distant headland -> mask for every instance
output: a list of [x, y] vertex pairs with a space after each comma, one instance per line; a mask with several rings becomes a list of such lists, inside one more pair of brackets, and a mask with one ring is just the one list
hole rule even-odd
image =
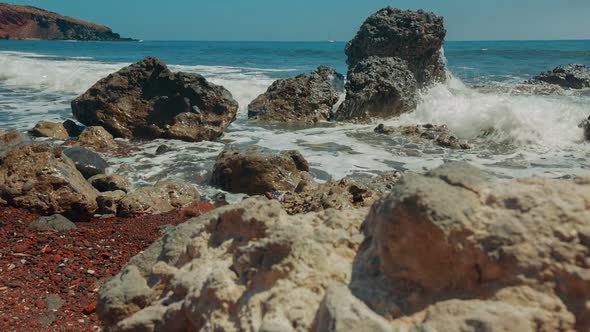
[[30, 40], [69, 40], [92, 41], [135, 41], [134, 39], [128, 38], [122, 38], [119, 34], [115, 33], [108, 27], [101, 25], [76, 19], [34, 7], [0, 3], [0, 39], [4, 39], [19, 40], [23, 39]]

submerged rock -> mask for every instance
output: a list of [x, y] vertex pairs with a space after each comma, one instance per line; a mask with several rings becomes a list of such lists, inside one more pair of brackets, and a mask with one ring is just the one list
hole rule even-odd
[[556, 67], [555, 69], [545, 72], [533, 78], [530, 82], [539, 81], [546, 82], [546, 83], [558, 85], [564, 88], [577, 89], [590, 88], [590, 68], [582, 64], [569, 64]]
[[417, 84], [413, 74], [408, 70], [406, 61], [395, 58], [370, 57], [355, 64], [349, 69], [346, 86], [346, 98], [337, 111], [335, 118], [339, 120], [368, 120], [373, 117], [386, 118], [395, 117], [414, 110], [417, 104]]
[[291, 191], [295, 189], [301, 180], [309, 178], [309, 165], [306, 159], [296, 150], [286, 151], [276, 153], [265, 150], [257, 146], [252, 146], [245, 148], [229, 148], [220, 153], [215, 163], [211, 181], [212, 185], [233, 193], [264, 194], [276, 191]]
[[118, 147], [112, 135], [106, 131], [103, 127], [92, 126], [84, 129], [84, 130], [79, 136], [78, 141], [79, 145], [84, 147], [91, 148], [97, 151], [106, 152], [111, 151], [115, 151]]
[[590, 142], [590, 115], [588, 118], [584, 120], [579, 124], [579, 128], [582, 128], [583, 130], [583, 136], [585, 141]]
[[98, 154], [94, 152], [84, 148], [80, 147], [72, 147], [64, 149], [64, 154], [73, 161], [76, 167], [81, 174], [87, 179], [99, 174], [105, 174], [108, 163]]
[[380, 124], [374, 129], [375, 133], [389, 135], [394, 133], [398, 133], [408, 137], [415, 138], [422, 140], [431, 141], [435, 144], [444, 147], [456, 149], [471, 149], [471, 146], [465, 142], [461, 141], [451, 133], [446, 125], [434, 125], [430, 124], [410, 126], [403, 126], [395, 127], [387, 126]]
[[6, 200], [8, 204], [45, 214], [61, 214], [75, 221], [83, 220], [93, 215], [97, 208], [96, 200], [97, 192], [84, 178], [76, 168], [75, 164], [64, 154], [60, 148], [54, 147], [47, 143], [37, 142], [20, 147], [8, 153], [0, 166], [0, 197]]
[[479, 92], [486, 93], [500, 93], [512, 95], [542, 95], [540, 96], [556, 95], [561, 96], [566, 94], [566, 91], [560, 86], [540, 81], [534, 81], [532, 80], [514, 85], [510, 85], [493, 82], [488, 82], [477, 84], [472, 87]]
[[415, 79], [420, 87], [436, 81], [442, 81], [446, 78], [445, 67], [442, 58], [441, 51], [446, 33], [444, 26], [443, 18], [432, 13], [420, 10], [416, 11], [404, 10], [387, 7], [370, 16], [363, 24], [357, 34], [346, 46], [347, 62], [351, 67], [370, 57], [396, 57], [406, 61], [408, 68], [414, 75]]
[[199, 192], [191, 185], [175, 182], [160, 182], [155, 185], [141, 188], [128, 194], [119, 201], [118, 215], [123, 216], [131, 216], [143, 214], [154, 214], [167, 212], [189, 205], [200, 198]]
[[172, 73], [163, 62], [155, 58], [146, 58], [102, 79], [82, 95], [72, 102], [73, 113], [77, 120], [88, 126], [102, 126], [115, 137], [154, 139], [158, 138], [177, 139], [187, 141], [213, 140], [221, 136], [226, 127], [235, 119], [239, 105], [232, 97], [230, 92], [224, 88], [208, 82], [202, 75], [180, 72]]
[[35, 125], [29, 132], [31, 136], [40, 137], [45, 137], [61, 139], [68, 139], [70, 136], [68, 132], [62, 123], [56, 123], [42, 120]]
[[321, 65], [309, 75], [303, 74], [290, 78], [276, 80], [265, 93], [259, 96], [248, 105], [248, 117], [254, 119], [265, 121], [290, 122], [303, 122], [312, 123], [331, 120], [333, 107], [338, 101], [344, 85], [344, 77], [333, 69]]

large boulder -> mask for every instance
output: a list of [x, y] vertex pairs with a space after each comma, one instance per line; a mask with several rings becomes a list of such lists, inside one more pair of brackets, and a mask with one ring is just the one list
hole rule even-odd
[[540, 81], [560, 86], [564, 88], [577, 89], [590, 88], [590, 67], [582, 64], [569, 64], [556, 67], [555, 69], [545, 72], [533, 78], [533, 80], [528, 82]]
[[80, 122], [88, 126], [102, 126], [115, 137], [154, 139], [158, 138], [177, 139], [189, 141], [213, 140], [221, 136], [224, 130], [236, 117], [238, 105], [227, 89], [208, 82], [202, 75], [180, 72], [172, 73], [163, 62], [156, 58], [146, 58], [102, 79], [82, 95], [72, 102], [73, 114]]
[[98, 154], [90, 150], [80, 147], [71, 147], [64, 150], [64, 154], [73, 161], [76, 167], [81, 174], [87, 179], [99, 174], [105, 174], [108, 163]]
[[442, 60], [441, 51], [446, 33], [444, 26], [443, 18], [431, 13], [420, 10], [416, 11], [405, 11], [389, 7], [380, 10], [371, 16], [365, 21], [356, 35], [346, 46], [346, 53], [348, 57], [347, 63], [352, 66], [372, 56], [383, 57], [397, 57], [406, 61], [409, 69], [414, 75], [419, 85], [423, 86], [437, 80], [444, 80], [446, 76], [445, 71], [445, 66]]
[[333, 69], [321, 65], [309, 75], [302, 74], [292, 78], [282, 79], [275, 81], [264, 94], [257, 97], [248, 107], [248, 117], [259, 120], [266, 121], [289, 122], [301, 122], [312, 123], [331, 120], [333, 107], [338, 101], [344, 85], [344, 77]]
[[277, 153], [265, 150], [257, 146], [252, 146], [245, 148], [228, 148], [219, 154], [215, 163], [211, 181], [213, 185], [229, 192], [251, 194], [264, 194], [276, 191], [291, 191], [295, 189], [301, 180], [309, 178], [309, 164], [299, 152], [294, 150]]
[[37, 137], [46, 137], [60, 139], [68, 139], [70, 136], [68, 132], [62, 123], [56, 123], [42, 120], [35, 125], [30, 131], [30, 135]]
[[44, 214], [61, 214], [75, 221], [83, 220], [91, 216], [97, 209], [96, 197], [98, 193], [85, 179], [76, 168], [73, 162], [58, 147], [54, 147], [47, 143], [37, 142], [20, 147], [8, 153], [0, 166], [0, 197], [13, 206], [29, 209]]
[[397, 58], [387, 57], [370, 57], [357, 63], [350, 68], [347, 79], [346, 88], [346, 99], [340, 106], [336, 114], [336, 120], [357, 120], [366, 121], [373, 117], [386, 118], [396, 117], [404, 113], [413, 111], [417, 104], [417, 92], [418, 86], [413, 74], [407, 67], [407, 62]]
[[154, 214], [163, 213], [187, 206], [200, 199], [200, 195], [193, 185], [167, 181], [165, 182], [160, 182], [153, 186], [147, 186], [139, 189], [128, 194], [118, 202], [118, 214], [121, 216], [131, 216], [145, 214]]

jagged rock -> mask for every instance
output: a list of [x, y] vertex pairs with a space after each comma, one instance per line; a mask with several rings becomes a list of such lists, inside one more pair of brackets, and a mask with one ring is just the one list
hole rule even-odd
[[92, 126], [84, 129], [84, 130], [79, 136], [78, 141], [79, 145], [84, 147], [91, 148], [97, 151], [105, 152], [106, 151], [112, 151], [116, 150], [118, 146], [114, 139], [112, 135], [106, 131], [103, 127]]
[[558, 85], [564, 88], [577, 89], [590, 88], [590, 68], [582, 64], [569, 64], [556, 67], [555, 69], [545, 72], [533, 78], [530, 82], [540, 81], [552, 84]]
[[118, 190], [128, 193], [130, 188], [130, 183], [125, 177], [118, 175], [114, 175], [98, 174], [88, 179], [94, 188], [101, 192], [117, 191]]
[[69, 137], [78, 137], [82, 133], [83, 129], [77, 124], [72, 120], [68, 119], [63, 122], [64, 127], [68, 133]]
[[303, 74], [290, 78], [276, 80], [265, 93], [259, 96], [248, 105], [248, 117], [259, 120], [266, 121], [289, 122], [303, 122], [312, 123], [331, 120], [333, 116], [333, 108], [339, 99], [339, 93], [343, 90], [344, 82], [344, 77], [333, 69], [321, 65], [309, 75]]
[[76, 167], [81, 174], [87, 179], [99, 174], [104, 174], [108, 165], [108, 164], [101, 156], [94, 152], [84, 148], [80, 147], [73, 147], [64, 149], [64, 154], [73, 161]]
[[112, 191], [102, 192], [98, 195], [97, 199], [98, 209], [97, 213], [103, 215], [116, 215], [118, 211], [119, 204], [126, 195], [125, 191], [119, 190], [115, 190], [117, 191]]
[[443, 18], [422, 10], [414, 11], [405, 11], [393, 8], [387, 7], [372, 15], [365, 21], [356, 35], [346, 46], [347, 62], [351, 67], [372, 56], [381, 57], [396, 57], [406, 61], [409, 69], [413, 74], [419, 86], [424, 86], [434, 81], [446, 79], [445, 67], [442, 61], [441, 51], [446, 33], [444, 26]]
[[223, 331], [306, 331], [311, 329], [318, 307], [324, 296], [326, 288], [338, 284], [344, 285], [350, 280], [352, 259], [362, 238], [357, 230], [367, 210], [337, 211], [332, 210], [314, 214], [288, 216], [276, 201], [251, 198], [236, 205], [223, 207], [179, 225], [135, 258], [101, 289], [99, 295], [98, 314], [108, 330], [115, 331]]
[[30, 139], [26, 136], [15, 130], [5, 132], [0, 132], [0, 165], [3, 158], [11, 151], [22, 145], [30, 143]]
[[266, 151], [256, 145], [244, 148], [228, 148], [219, 154], [215, 163], [211, 181], [212, 184], [224, 190], [235, 193], [258, 194], [264, 194], [276, 191], [291, 191], [295, 189], [301, 180], [309, 178], [309, 165], [307, 161], [298, 151], [294, 150], [277, 153]]
[[590, 245], [585, 240], [590, 224], [590, 177], [569, 181], [535, 178], [487, 183], [477, 170], [464, 163], [449, 164], [424, 176], [406, 173], [390, 194], [374, 205], [363, 226], [366, 239], [358, 256], [351, 288], [353, 292], [379, 314], [405, 318], [393, 321], [394, 331], [416, 330], [462, 331], [469, 326], [480, 326], [491, 331], [544, 331], [569, 330], [586, 331], [590, 326], [590, 310], [586, 304], [590, 294], [590, 264], [584, 259], [590, 252]]
[[583, 136], [585, 141], [590, 142], [590, 115], [588, 118], [584, 120], [579, 124], [579, 128], [582, 128], [583, 130]]
[[45, 137], [61, 139], [67, 139], [70, 137], [67, 130], [62, 123], [56, 123], [42, 120], [36, 124], [34, 128], [29, 131], [32, 136], [41, 137]]
[[41, 217], [34, 221], [29, 224], [29, 229], [37, 231], [65, 231], [70, 230], [77, 229], [77, 226], [71, 221], [65, 217], [59, 214], [57, 214], [50, 216], [45, 216]]
[[47, 143], [37, 142], [20, 147], [9, 152], [5, 157], [0, 167], [0, 197], [15, 207], [25, 208], [45, 214], [61, 214], [75, 221], [82, 220], [93, 215], [97, 208], [96, 199], [97, 192], [84, 178], [76, 168], [74, 164], [58, 147], [54, 147]]
[[461, 141], [451, 133], [446, 125], [434, 125], [430, 124], [410, 126], [405, 126], [393, 127], [380, 124], [374, 129], [375, 133], [389, 135], [396, 133], [413, 138], [417, 138], [421, 140], [431, 141], [439, 146], [457, 149], [471, 149], [471, 147], [468, 143]]
[[221, 136], [225, 129], [236, 117], [238, 105], [227, 89], [208, 82], [202, 75], [180, 72], [172, 73], [163, 62], [155, 58], [146, 58], [104, 78], [98, 82], [85, 93], [72, 102], [73, 113], [77, 120], [88, 126], [102, 126], [115, 137], [156, 139], [162, 138], [192, 141], [213, 140]]
[[390, 58], [370, 57], [359, 62], [350, 68], [347, 79], [346, 88], [346, 99], [340, 106], [335, 116], [337, 120], [368, 120], [373, 117], [384, 118], [396, 117], [404, 113], [413, 111], [417, 104], [416, 95], [418, 86], [413, 74], [408, 70], [406, 62], [396, 58]]
[[192, 185], [174, 182], [160, 182], [155, 185], [141, 188], [128, 194], [120, 201], [118, 211], [120, 216], [130, 216], [144, 214], [152, 214], [163, 213], [186, 206], [199, 199], [200, 197], [199, 193]]

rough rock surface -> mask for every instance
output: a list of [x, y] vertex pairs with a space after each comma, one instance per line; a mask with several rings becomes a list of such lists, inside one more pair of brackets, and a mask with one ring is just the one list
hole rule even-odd
[[358, 229], [366, 210], [338, 211], [331, 210], [315, 214], [288, 216], [276, 201], [251, 198], [237, 205], [223, 207], [201, 217], [189, 220], [157, 241], [140, 255], [132, 259], [119, 275], [109, 281], [100, 291], [98, 313], [110, 331], [309, 331], [326, 288], [338, 284], [347, 284], [351, 277], [351, 263], [362, 237]]
[[559, 66], [552, 70], [542, 73], [535, 77], [530, 81], [539, 81], [548, 83], [558, 85], [564, 88], [577, 89], [590, 88], [590, 67], [580, 64], [569, 64], [567, 65]]
[[82, 220], [93, 215], [97, 208], [96, 198], [97, 192], [84, 178], [79, 172], [73, 162], [58, 148], [42, 142], [37, 142], [17, 148], [8, 153], [0, 166], [0, 197], [13, 206], [25, 208], [45, 214], [61, 214], [75, 221]]
[[431, 141], [440, 146], [455, 149], [469, 149], [472, 147], [465, 142], [461, 141], [451, 133], [446, 125], [434, 125], [430, 124], [410, 126], [403, 126], [395, 127], [387, 126], [380, 124], [374, 129], [375, 133], [388, 135], [398, 133], [408, 137], [421, 139], [422, 140]]
[[117, 191], [112, 191], [102, 192], [98, 195], [97, 200], [98, 208], [97, 213], [103, 215], [117, 215], [119, 206], [122, 199], [126, 196], [126, 192], [119, 190], [115, 190]]
[[96, 126], [92, 126], [84, 129], [82, 133], [79, 135], [78, 142], [80, 146], [95, 149], [93, 150], [104, 152], [113, 151], [117, 149], [118, 147], [112, 135], [108, 132], [102, 127]]
[[32, 39], [55, 40], [74, 40], [97, 41], [130, 41], [131, 39], [125, 38], [121, 38], [119, 34], [113, 33], [111, 29], [105, 26], [79, 20], [41, 9], [29, 6], [23, 6], [1, 3], [0, 6], [0, 38], [5, 39]]
[[301, 122], [312, 123], [331, 120], [333, 116], [333, 108], [339, 99], [339, 93], [343, 92], [344, 77], [333, 69], [321, 65], [309, 75], [303, 74], [290, 78], [276, 80], [265, 93], [259, 96], [248, 105], [248, 117], [259, 120], [265, 121], [288, 122]]
[[585, 141], [590, 142], [590, 115], [588, 118], [580, 122], [579, 127], [583, 129], [583, 137]]
[[30, 130], [30, 135], [38, 137], [47, 137], [61, 139], [67, 139], [70, 137], [67, 130], [62, 123], [56, 123], [48, 121], [43, 120], [36, 124], [33, 129]]
[[0, 132], [0, 165], [2, 160], [9, 152], [18, 147], [30, 142], [30, 139], [26, 136], [15, 130], [5, 132]]
[[192, 185], [174, 182], [160, 182], [155, 185], [141, 188], [126, 195], [119, 203], [119, 207], [118, 211], [120, 216], [130, 216], [144, 214], [152, 214], [168, 212], [172, 210], [186, 206], [200, 199], [199, 193]]
[[235, 193], [258, 194], [264, 194], [277, 191], [291, 191], [295, 189], [301, 180], [309, 179], [309, 164], [299, 152], [294, 150], [277, 153], [267, 151], [257, 146], [252, 146], [244, 148], [229, 148], [221, 152], [217, 158], [210, 183], [224, 190]]
[[357, 63], [349, 69], [346, 86], [346, 99], [340, 106], [335, 116], [336, 120], [368, 120], [373, 117], [386, 118], [396, 117], [404, 113], [413, 111], [417, 106], [416, 95], [418, 87], [413, 74], [408, 70], [406, 62], [397, 58], [370, 57]]
[[65, 217], [59, 214], [56, 214], [51, 216], [44, 216], [34, 221], [29, 224], [29, 229], [39, 231], [66, 231], [78, 228], [74, 223]]
[[102, 79], [82, 95], [72, 102], [73, 114], [80, 122], [88, 126], [102, 126], [115, 137], [152, 139], [161, 138], [191, 141], [213, 140], [221, 136], [225, 129], [236, 117], [238, 105], [227, 89], [208, 82], [202, 75], [179, 72], [172, 73], [163, 62], [156, 58], [146, 58]]
[[441, 51], [446, 33], [442, 17], [421, 10], [415, 11], [405, 11], [389, 7], [380, 10], [371, 16], [365, 21], [356, 35], [346, 46], [347, 62], [351, 67], [372, 56], [383, 57], [396, 57], [407, 61], [409, 70], [413, 73], [419, 85], [423, 86], [437, 80], [444, 80], [446, 75], [444, 65], [441, 58]]
[[113, 175], [99, 174], [87, 179], [98, 191], [102, 192], [115, 191], [120, 190], [127, 193], [130, 189], [131, 185], [127, 178], [119, 175]]
[[98, 154], [85, 148], [77, 147], [72, 147], [64, 149], [64, 154], [73, 161], [75, 165], [78, 170], [84, 177], [88, 179], [96, 175], [105, 173], [108, 163]]

